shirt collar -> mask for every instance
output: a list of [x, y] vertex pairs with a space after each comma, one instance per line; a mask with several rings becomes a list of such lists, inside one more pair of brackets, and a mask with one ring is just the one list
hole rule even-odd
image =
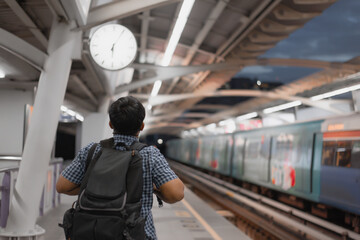
[[134, 141], [138, 142], [138, 138], [136, 136], [124, 135], [118, 134], [114, 134], [113, 136], [115, 144], [120, 143], [118, 142], [122, 142], [126, 144], [127, 145], [131, 145]]

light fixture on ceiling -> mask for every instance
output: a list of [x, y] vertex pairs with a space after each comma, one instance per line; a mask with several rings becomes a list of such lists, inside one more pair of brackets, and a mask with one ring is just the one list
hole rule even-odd
[[60, 110], [68, 115], [69, 115], [76, 118], [78, 120], [82, 122], [83, 120], [84, 122], [84, 117], [80, 114], [72, 110], [67, 107], [62, 105], [60, 108]]
[[250, 113], [246, 113], [248, 114], [241, 115], [236, 118], [236, 121], [239, 122], [253, 118], [257, 117], [258, 115], [258, 113], [256, 112], [252, 112]]
[[[177, 45], [184, 28], [187, 21], [195, 0], [184, 0], [181, 7], [177, 20], [174, 27], [168, 44], [161, 62], [162, 67], [163, 66], [167, 66], [169, 65]], [[151, 93], [151, 96], [156, 96], [161, 88], [162, 82], [161, 80], [157, 80], [155, 83]]]
[[303, 103], [300, 101], [294, 101], [292, 102], [288, 102], [290, 103], [283, 104], [276, 106], [264, 109], [263, 112], [263, 113], [267, 114], [283, 110], [291, 108], [297, 106], [301, 105]]
[[359, 84], [339, 89], [325, 93], [314, 96], [310, 98], [311, 100], [315, 101], [320, 100], [334, 96], [342, 94], [353, 91], [360, 89], [360, 84]]
[[4, 78], [5, 77], [5, 73], [1, 68], [0, 70], [0, 78]]

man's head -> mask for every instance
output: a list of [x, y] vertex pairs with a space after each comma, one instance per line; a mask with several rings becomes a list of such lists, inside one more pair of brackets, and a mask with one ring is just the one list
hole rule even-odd
[[112, 103], [109, 109], [110, 122], [115, 134], [116, 133], [126, 135], [131, 135], [136, 136], [139, 131], [143, 129], [143, 121], [145, 117], [145, 110], [143, 106], [140, 101], [135, 98], [131, 96], [126, 96], [128, 97], [123, 97]]

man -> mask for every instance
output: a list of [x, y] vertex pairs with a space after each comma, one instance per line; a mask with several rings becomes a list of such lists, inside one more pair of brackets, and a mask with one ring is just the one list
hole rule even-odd
[[[153, 202], [153, 192], [164, 201], [168, 203], [174, 203], [180, 201], [184, 196], [184, 186], [182, 182], [170, 168], [165, 159], [158, 149], [152, 146], [148, 146], [139, 151], [142, 158], [143, 164], [143, 186], [141, 216], [146, 219], [145, 226], [146, 239], [157, 239], [152, 216], [151, 210]], [[113, 136], [115, 145], [121, 142], [129, 147], [133, 142], [138, 141], [138, 136], [144, 127], [145, 110], [142, 104], [134, 97], [128, 96], [119, 99], [112, 104], [109, 109], [109, 114], [110, 120], [109, 125], [113, 130]], [[56, 188], [58, 192], [70, 195], [79, 195], [80, 185], [85, 173], [85, 166], [88, 152], [94, 143], [91, 143], [80, 150], [78, 154], [73, 161], [62, 173], [57, 183]], [[94, 156], [102, 149], [98, 144], [93, 155]], [[122, 150], [122, 146], [116, 146], [117, 150]]]

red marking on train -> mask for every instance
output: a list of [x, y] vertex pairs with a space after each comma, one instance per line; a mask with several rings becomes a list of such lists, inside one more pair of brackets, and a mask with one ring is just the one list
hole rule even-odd
[[218, 161], [216, 160], [214, 160], [210, 162], [210, 164], [213, 169], [217, 169], [218, 165]]
[[329, 138], [333, 138], [350, 137], [360, 137], [360, 131], [343, 131], [339, 132], [325, 132], [323, 135], [323, 137], [324, 139]]
[[291, 167], [290, 175], [291, 181], [291, 187], [294, 187], [295, 186], [296, 174], [295, 169]]

